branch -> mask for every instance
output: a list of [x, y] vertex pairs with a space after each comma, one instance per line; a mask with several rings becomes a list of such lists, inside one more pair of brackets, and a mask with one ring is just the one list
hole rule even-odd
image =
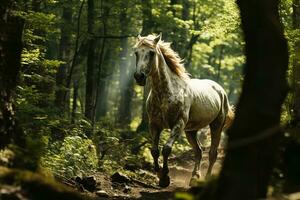
[[82, 12], [83, 7], [85, 2], [85, 0], [83, 0], [80, 6], [80, 7], [77, 20], [77, 31], [76, 35], [75, 50], [73, 57], [72, 62], [70, 69], [69, 75], [68, 75], [66, 84], [66, 88], [70, 89], [71, 82], [72, 76], [74, 70], [75, 64], [75, 60], [77, 59], [78, 53], [79, 38], [80, 26], [80, 20]]

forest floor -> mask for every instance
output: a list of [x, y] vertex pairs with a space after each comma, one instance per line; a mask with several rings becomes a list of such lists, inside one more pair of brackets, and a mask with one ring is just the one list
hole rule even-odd
[[[140, 169], [137, 173], [141, 175], [133, 178], [118, 172], [118, 174], [120, 181], [115, 182], [112, 177], [104, 173], [97, 173], [93, 175], [95, 177], [98, 187], [97, 191], [90, 193], [85, 193], [97, 199], [113, 199], [117, 200], [122, 199], [137, 199], [141, 200], [162, 199], [166, 200], [173, 199], [176, 192], [185, 192], [190, 188], [189, 183], [194, 163], [193, 159], [189, 155], [187, 156], [183, 155], [183, 157], [177, 158], [175, 157], [170, 159], [170, 174], [171, 182], [170, 186], [166, 188], [162, 188], [158, 186], [158, 179], [156, 175], [149, 171]], [[208, 164], [207, 152], [205, 152], [203, 158], [201, 168], [203, 176], [206, 172]], [[215, 164], [214, 168], [213, 173], [218, 173], [221, 167], [221, 156]], [[125, 177], [124, 181], [121, 180]]]

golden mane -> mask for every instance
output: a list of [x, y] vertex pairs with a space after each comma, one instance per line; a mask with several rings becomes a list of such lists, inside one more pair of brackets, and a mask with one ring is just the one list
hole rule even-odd
[[[180, 57], [177, 52], [174, 51], [171, 47], [171, 43], [160, 40], [157, 45], [162, 53], [166, 63], [172, 72], [178, 76], [183, 79], [189, 79], [189, 74], [187, 73], [183, 63], [183, 61]], [[135, 46], [135, 48], [137, 48], [143, 45], [147, 46], [154, 49], [155, 48], [154, 41], [154, 39], [157, 37], [154, 35], [149, 35], [145, 37], [141, 37]]]

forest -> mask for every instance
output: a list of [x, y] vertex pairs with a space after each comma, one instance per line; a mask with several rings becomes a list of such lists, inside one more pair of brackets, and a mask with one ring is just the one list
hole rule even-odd
[[[300, 200], [300, 0], [1, 0], [0, 7], [0, 200], [110, 199], [242, 200], [264, 199], [273, 200]], [[217, 114], [211, 114], [212, 107], [217, 105]], [[191, 83], [195, 79], [206, 80]], [[219, 100], [208, 101], [217, 96]]]

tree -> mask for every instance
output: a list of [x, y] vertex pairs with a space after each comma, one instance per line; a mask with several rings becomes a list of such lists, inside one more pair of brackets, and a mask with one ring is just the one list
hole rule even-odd
[[[120, 75], [119, 80], [120, 88], [119, 86], [120, 92], [120, 101], [118, 109], [119, 113], [118, 119], [118, 123], [122, 126], [127, 126], [130, 124], [131, 120], [131, 103], [133, 92], [133, 86], [132, 69], [128, 67], [129, 62], [130, 62], [128, 58], [128, 38], [121, 38], [120, 41], [121, 46], [120, 59], [119, 65]], [[120, 5], [122, 9], [120, 15], [120, 23], [121, 35], [126, 35], [128, 31], [129, 21], [127, 14], [126, 2], [122, 1]]]
[[108, 89], [109, 82], [110, 72], [111, 74], [114, 68], [112, 63], [111, 63], [113, 51], [113, 47], [109, 46], [110, 47], [107, 47], [103, 60], [103, 65], [101, 73], [101, 76], [99, 80], [99, 86], [98, 90], [100, 91], [99, 93], [101, 94], [101, 98], [98, 98], [96, 109], [96, 120], [98, 120], [102, 117], [106, 116], [107, 113]]
[[56, 75], [56, 89], [57, 87], [55, 94], [55, 104], [60, 110], [63, 114], [68, 108], [69, 102], [67, 98], [66, 97], [68, 92], [66, 87], [67, 75], [69, 70], [71, 54], [71, 37], [72, 15], [72, 8], [69, 1], [63, 1], [62, 4], [63, 9], [62, 12], [62, 21], [60, 31], [61, 31], [60, 35], [61, 35], [59, 47], [59, 60], [63, 61], [64, 62], [60, 65]]
[[88, 0], [87, 3], [87, 13], [88, 13], [87, 17], [88, 35], [89, 33], [88, 44], [87, 67], [86, 78], [86, 84], [85, 105], [85, 117], [91, 121], [92, 123], [94, 119], [94, 117], [93, 112], [95, 100], [95, 65], [95, 44], [96, 42], [94, 36], [94, 25], [95, 21], [94, 16], [94, 0]]
[[0, 4], [0, 149], [2, 149], [6, 146], [13, 141], [19, 143], [21, 136], [16, 123], [15, 110], [15, 91], [17, 83], [19, 77], [21, 56], [22, 46], [22, 34], [23, 30], [24, 20], [19, 17], [11, 15], [10, 10], [15, 1], [6, 0]]
[[278, 11], [278, 0], [257, 0], [253, 1], [239, 0], [237, 2], [241, 12], [242, 26], [245, 35], [247, 63], [245, 67], [245, 79], [243, 84], [242, 93], [237, 107], [236, 118], [232, 126], [228, 131], [228, 149], [220, 176], [218, 182], [218, 186], [216, 192], [216, 199], [228, 200], [243, 199], [255, 199], [266, 198], [267, 188], [269, 180], [274, 164], [275, 157], [279, 146], [277, 142], [281, 139], [280, 119], [281, 107], [286, 95], [287, 91], [286, 71], [288, 66], [288, 59], [287, 46], [279, 20]]

